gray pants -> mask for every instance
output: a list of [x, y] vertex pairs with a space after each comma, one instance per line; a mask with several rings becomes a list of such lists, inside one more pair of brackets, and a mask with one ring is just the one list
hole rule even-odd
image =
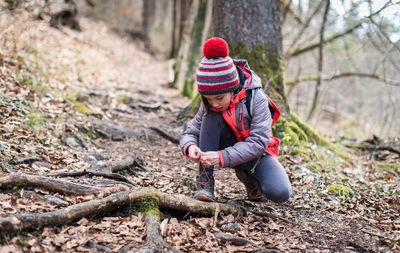
[[[257, 159], [251, 161], [247, 161], [234, 168], [239, 169], [244, 171], [257, 189], [267, 198], [275, 202], [283, 202], [289, 199], [291, 192], [291, 188], [289, 179], [284, 169], [277, 159], [266, 153]], [[200, 133], [199, 144], [201, 151], [217, 151], [233, 145], [238, 141], [230, 126], [223, 120], [222, 113], [211, 111], [203, 117]], [[208, 173], [212, 174], [214, 168], [212, 165], [205, 168]]]

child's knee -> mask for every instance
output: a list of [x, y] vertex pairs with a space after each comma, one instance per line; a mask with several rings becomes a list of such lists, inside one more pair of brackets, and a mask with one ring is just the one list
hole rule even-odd
[[279, 187], [275, 187], [273, 188], [262, 187], [262, 190], [265, 196], [269, 199], [277, 203], [281, 203], [287, 201], [289, 198], [291, 194], [291, 190], [290, 186], [283, 186]]

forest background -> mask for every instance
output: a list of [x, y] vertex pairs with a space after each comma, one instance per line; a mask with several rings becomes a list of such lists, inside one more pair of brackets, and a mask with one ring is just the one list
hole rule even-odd
[[[400, 83], [399, 68], [400, 44], [399, 1], [313, 0], [264, 1], [178, 0], [95, 0], [7, 0], [0, 2], [0, 189], [0, 252], [102, 251], [125, 252], [147, 250], [205, 252], [303, 251], [309, 249], [319, 252], [395, 252], [399, 250], [400, 230], [400, 190], [399, 181]], [[273, 36], [282, 43], [278, 56], [277, 74], [257, 69], [266, 86], [272, 87], [277, 75], [288, 106], [293, 114], [282, 116], [273, 132], [281, 139], [280, 161], [291, 179], [293, 193], [289, 201], [281, 205], [269, 202], [253, 203], [247, 200], [244, 188], [229, 169], [215, 170], [217, 203], [199, 203], [191, 199], [195, 189], [196, 165], [183, 158], [177, 144], [179, 136], [198, 103], [193, 73], [201, 57], [201, 46], [216, 26], [215, 18], [228, 17], [256, 24], [252, 29], [263, 27], [259, 20], [270, 13], [272, 5], [278, 21], [265, 28], [279, 28]], [[250, 8], [260, 11], [258, 15], [245, 15]], [[274, 101], [281, 97], [267, 90]], [[252, 58], [250, 64], [255, 70], [258, 63]]]

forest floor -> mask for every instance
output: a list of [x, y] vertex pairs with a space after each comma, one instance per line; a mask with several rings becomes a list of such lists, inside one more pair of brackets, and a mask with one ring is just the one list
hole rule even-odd
[[[82, 32], [51, 28], [45, 20], [35, 20], [28, 12], [0, 10], [0, 162], [2, 179], [15, 172], [48, 176], [57, 172], [80, 171], [90, 168], [89, 154], [103, 154], [111, 161], [118, 161], [130, 153], [146, 170], [133, 167], [119, 172], [137, 185], [129, 186], [118, 181], [95, 176], [69, 177], [62, 180], [100, 187], [117, 187], [134, 190], [143, 187], [152, 187], [172, 196], [179, 194], [193, 196], [197, 166], [182, 155], [177, 144], [160, 136], [155, 127], [177, 139], [184, 126], [176, 117], [190, 101], [180, 95], [176, 89], [169, 88], [168, 61], [146, 54], [140, 42], [131, 41], [114, 33], [103, 23], [81, 18]], [[250, 212], [240, 215], [219, 216], [215, 225], [213, 217], [204, 217], [163, 209], [161, 233], [163, 239], [177, 249], [187, 252], [253, 252], [261, 249], [272, 252], [400, 252], [400, 220], [399, 185], [400, 169], [394, 165], [400, 162], [398, 155], [384, 151], [367, 151], [347, 150], [352, 154], [353, 162], [337, 161], [319, 162], [317, 155], [327, 152], [312, 144], [309, 151], [314, 154], [316, 167], [312, 167], [302, 158], [284, 153], [280, 158], [292, 182], [293, 193], [289, 201], [283, 204], [248, 202], [245, 190], [231, 169], [216, 169], [216, 201], [228, 204], [236, 203], [259, 214]], [[146, 226], [143, 214], [121, 212], [108, 213], [105, 217], [87, 217], [71, 223], [53, 227], [40, 227], [30, 231], [1, 235], [0, 252], [91, 252], [95, 251], [118, 252], [130, 245], [129, 251], [134, 252], [146, 245]], [[96, 199], [97, 195], [73, 196], [52, 192], [42, 187], [27, 187], [17, 184], [0, 191], [0, 211], [2, 218], [24, 213], [35, 213], [59, 210], [67, 206]], [[221, 232], [246, 239], [254, 243], [221, 240], [216, 235]], [[386, 144], [393, 144], [396, 140], [388, 140]]]

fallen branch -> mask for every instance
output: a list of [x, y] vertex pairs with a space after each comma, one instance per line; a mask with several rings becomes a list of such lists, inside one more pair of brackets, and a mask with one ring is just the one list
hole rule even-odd
[[[137, 200], [149, 198], [157, 199], [159, 207], [183, 211], [210, 217], [213, 215], [216, 209], [216, 202], [202, 202], [180, 194], [170, 195], [154, 189], [145, 188], [138, 191], [123, 191], [112, 194], [104, 198], [85, 202], [77, 204], [55, 211], [43, 213], [23, 214], [7, 217], [0, 218], [0, 233], [8, 233], [31, 229], [39, 227], [50, 226], [55, 226], [64, 224], [78, 220], [84, 217], [88, 218], [113, 211], [119, 208], [133, 203]], [[220, 212], [235, 214], [238, 210], [234, 207], [219, 203]]]
[[220, 233], [215, 233], [216, 238], [224, 242], [228, 241], [235, 245], [239, 246], [243, 246], [249, 244], [259, 249], [260, 249], [260, 246], [259, 246], [255, 243], [252, 241], [245, 238], [228, 234]]
[[390, 146], [372, 145], [354, 144], [352, 145], [346, 145], [351, 148], [355, 148], [367, 150], [378, 151], [389, 151], [393, 153], [399, 154], [400, 156], [400, 150]]
[[131, 181], [125, 177], [119, 174], [115, 173], [110, 173], [97, 171], [91, 170], [83, 170], [85, 171], [80, 171], [62, 172], [58, 173], [50, 175], [50, 176], [57, 177], [78, 177], [87, 175], [90, 176], [98, 176], [116, 180], [119, 181], [121, 181], [129, 184], [133, 186], [135, 186], [135, 184]]
[[150, 129], [154, 130], [156, 132], [161, 136], [175, 144], [179, 144], [179, 139], [176, 138], [171, 136], [163, 130], [157, 127], [150, 127]]
[[13, 173], [9, 175], [1, 178], [0, 179], [0, 188], [6, 188], [15, 185], [20, 185], [20, 184], [33, 186], [38, 187], [42, 187], [46, 189], [54, 192], [58, 192], [63, 194], [82, 195], [92, 194], [101, 192], [104, 189], [95, 187], [74, 183], [47, 177], [36, 175], [31, 175], [19, 173]]
[[[336, 74], [329, 77], [325, 77], [321, 79], [328, 82], [338, 79], [351, 77], [368, 78], [375, 79], [385, 84], [395, 86], [400, 86], [400, 81], [388, 79], [384, 77], [382, 77], [372, 73], [366, 73], [348, 72], [344, 72], [342, 73]], [[318, 76], [306, 75], [307, 76], [302, 76], [292, 79], [285, 81], [285, 84], [290, 86], [294, 86], [301, 82], [308, 81], [314, 81], [318, 80]]]
[[146, 240], [150, 246], [151, 248], [155, 249], [156, 252], [165, 252], [164, 248], [165, 249], [169, 250], [166, 252], [177, 252], [175, 253], [181, 252], [164, 241], [160, 235], [160, 224], [158, 219], [156, 215], [153, 214], [149, 214], [145, 216], [146, 222]]

